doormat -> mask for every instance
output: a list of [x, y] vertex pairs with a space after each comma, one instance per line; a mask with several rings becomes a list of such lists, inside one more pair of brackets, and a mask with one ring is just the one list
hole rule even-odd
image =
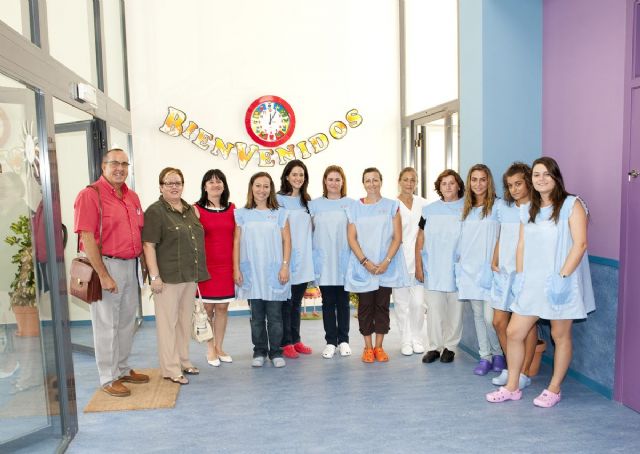
[[159, 369], [142, 369], [136, 371], [143, 374], [149, 375], [150, 379], [149, 383], [143, 384], [137, 384], [125, 383], [125, 386], [131, 391], [131, 395], [127, 397], [114, 397], [107, 394], [99, 388], [94, 394], [87, 406], [83, 409], [85, 413], [90, 412], [122, 411], [152, 409], [161, 408], [172, 408], [175, 406], [180, 387], [181, 385], [172, 382], [168, 380], [163, 379]]

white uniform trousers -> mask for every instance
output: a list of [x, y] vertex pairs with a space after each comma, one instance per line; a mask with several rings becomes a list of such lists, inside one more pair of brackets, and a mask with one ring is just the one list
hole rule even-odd
[[394, 310], [396, 317], [401, 338], [401, 345], [407, 345], [411, 346], [414, 344], [424, 345], [424, 318], [426, 307], [424, 301], [424, 287], [420, 285], [410, 287], [398, 288], [393, 289]]
[[103, 291], [102, 300], [94, 302], [90, 306], [93, 332], [95, 355], [101, 385], [104, 386], [129, 373], [128, 357], [131, 351], [135, 329], [135, 319], [138, 307], [138, 292], [137, 263], [136, 259], [123, 260], [103, 257], [103, 261], [107, 270], [117, 285], [118, 293]]
[[488, 301], [476, 300], [469, 300], [474, 314], [474, 321], [479, 348], [479, 354], [481, 358], [491, 361], [492, 356], [503, 355], [502, 350], [497, 335], [493, 326], [493, 309]]
[[427, 308], [427, 338], [428, 340], [427, 351], [441, 351], [445, 348], [452, 350], [459, 344], [462, 334], [462, 304], [458, 299], [457, 292], [447, 292], [425, 290]]

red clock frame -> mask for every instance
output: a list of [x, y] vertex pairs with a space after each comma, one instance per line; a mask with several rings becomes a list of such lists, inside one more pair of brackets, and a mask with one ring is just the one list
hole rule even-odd
[[[291, 106], [284, 99], [277, 96], [267, 95], [259, 98], [252, 102], [248, 108], [245, 115], [245, 126], [248, 134], [258, 144], [269, 147], [273, 147], [278, 146], [288, 141], [291, 137], [294, 131], [296, 123], [295, 114]], [[258, 106], [265, 102], [272, 102], [280, 104], [287, 112], [289, 116], [289, 127], [286, 133], [281, 137], [274, 141], [267, 141], [263, 139], [254, 132], [251, 125], [253, 112]]]

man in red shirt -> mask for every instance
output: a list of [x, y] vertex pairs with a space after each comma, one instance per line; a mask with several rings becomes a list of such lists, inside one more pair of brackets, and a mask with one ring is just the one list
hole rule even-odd
[[137, 194], [128, 188], [125, 182], [128, 175], [129, 161], [127, 154], [122, 149], [112, 149], [103, 157], [101, 178], [90, 187], [85, 188], [78, 194], [74, 206], [74, 231], [81, 236], [81, 247], [100, 277], [102, 288], [102, 299], [90, 305], [94, 339], [95, 353], [102, 389], [111, 396], [122, 397], [130, 396], [130, 391], [123, 383], [148, 383], [149, 376], [137, 373], [128, 366], [128, 359], [132, 345], [135, 328], [135, 319], [138, 303], [137, 259], [142, 252], [141, 231], [145, 217]]

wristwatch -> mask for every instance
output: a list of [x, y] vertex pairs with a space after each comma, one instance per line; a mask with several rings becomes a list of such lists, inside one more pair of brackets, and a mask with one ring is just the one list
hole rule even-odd
[[560, 272], [559, 274], [562, 279], [563, 277], [563, 279], [567, 277], [568, 276]]
[[160, 276], [158, 275], [154, 275], [156, 276], [150, 276], [150, 280], [153, 281], [154, 281], [160, 278]]

